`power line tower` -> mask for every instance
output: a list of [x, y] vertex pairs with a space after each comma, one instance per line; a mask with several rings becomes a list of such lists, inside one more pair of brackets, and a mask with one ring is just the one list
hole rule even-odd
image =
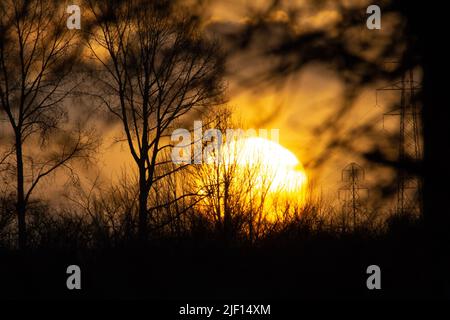
[[401, 80], [391, 85], [377, 90], [378, 91], [400, 91], [400, 106], [391, 111], [384, 114], [384, 116], [395, 116], [399, 118], [398, 155], [398, 163], [400, 164], [397, 171], [397, 212], [401, 214], [408, 213], [420, 214], [422, 206], [421, 201], [421, 182], [418, 176], [413, 175], [404, 167], [407, 162], [417, 163], [421, 160], [422, 154], [420, 135], [420, 111], [416, 102], [416, 93], [421, 90], [421, 85], [414, 80], [414, 74], [411, 69], [406, 75], [403, 75]]
[[343, 185], [339, 190], [339, 198], [343, 203], [343, 212], [345, 221], [351, 215], [352, 227], [354, 231], [358, 223], [358, 219], [363, 215], [365, 210], [364, 206], [364, 202], [368, 197], [368, 188], [363, 185], [365, 178], [365, 172], [363, 168], [356, 163], [352, 162], [342, 169], [341, 178]]

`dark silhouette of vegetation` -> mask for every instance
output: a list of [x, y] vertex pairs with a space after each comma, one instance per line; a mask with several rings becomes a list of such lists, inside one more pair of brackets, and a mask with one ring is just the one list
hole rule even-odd
[[[92, 137], [86, 137], [81, 129], [73, 132], [63, 131], [62, 123], [66, 115], [63, 103], [77, 85], [77, 80], [71, 73], [79, 54], [79, 49], [74, 45], [75, 37], [65, 26], [66, 19], [64, 14], [53, 14], [54, 10], [62, 6], [56, 1], [3, 1], [0, 7], [0, 103], [2, 115], [5, 115], [12, 132], [12, 141], [8, 141], [14, 150], [14, 159], [12, 165], [15, 169], [17, 214], [19, 247], [25, 248], [27, 244], [26, 214], [31, 195], [40, 182], [58, 169], [64, 167], [69, 168], [74, 159], [87, 158], [94, 147]], [[25, 150], [28, 142], [40, 146], [42, 152], [37, 155]], [[56, 135], [57, 139], [51, 139]]]
[[[317, 134], [324, 137], [327, 146], [310, 166], [317, 168], [325, 164], [331, 151], [338, 149], [355, 152], [355, 136], [376, 136], [381, 140], [375, 129], [375, 123], [359, 125], [348, 134], [344, 134], [345, 122], [349, 119], [357, 93], [381, 80], [394, 81], [411, 70], [419, 69], [423, 72], [422, 89], [415, 93], [415, 101], [422, 105], [421, 121], [423, 128], [423, 160], [408, 159], [395, 159], [380, 145], [376, 145], [361, 155], [369, 162], [407, 172], [420, 178], [423, 182], [423, 219], [426, 245], [429, 255], [428, 260], [440, 271], [432, 274], [434, 289], [444, 295], [449, 285], [441, 278], [450, 264], [448, 253], [450, 217], [445, 210], [447, 206], [445, 194], [448, 189], [446, 185], [449, 180], [448, 159], [442, 155], [442, 149], [449, 145], [449, 128], [446, 124], [450, 111], [443, 106], [447, 100], [445, 87], [448, 62], [446, 51], [441, 48], [443, 39], [440, 32], [446, 29], [444, 16], [436, 10], [437, 6], [403, 0], [389, 0], [379, 2], [382, 12], [384, 28], [389, 28], [390, 32], [378, 35], [364, 26], [362, 14], [370, 3], [364, 1], [351, 3], [342, 1], [318, 1], [306, 7], [293, 5], [287, 10], [282, 2], [274, 0], [261, 8], [249, 8], [248, 12], [253, 22], [226, 34], [232, 52], [259, 50], [260, 55], [278, 61], [268, 70], [264, 69], [248, 78], [242, 79], [243, 83], [258, 81], [272, 85], [278, 85], [290, 75], [312, 64], [324, 65], [335, 71], [345, 85], [342, 102], [332, 117], [317, 129]], [[300, 32], [295, 31], [295, 23], [304, 16], [331, 8], [336, 9], [341, 17], [318, 28], [306, 28]], [[395, 192], [395, 175], [391, 182], [382, 187], [382, 202]], [[285, 10], [287, 19], [283, 21], [271, 19], [280, 10]], [[270, 34], [276, 40], [268, 45], [265, 40]], [[398, 136], [393, 136], [391, 140], [398, 144]]]
[[[199, 21], [191, 14], [184, 13], [170, 1], [158, 1], [151, 3], [144, 1], [87, 1], [90, 11], [95, 20], [87, 45], [90, 48], [96, 64], [100, 66], [96, 83], [104, 90], [97, 93], [110, 112], [122, 121], [124, 134], [131, 154], [138, 168], [139, 180], [139, 218], [138, 223], [141, 240], [146, 238], [150, 211], [148, 204], [149, 195], [156, 182], [173, 173], [169, 171], [157, 173], [157, 167], [162, 165], [160, 153], [172, 145], [166, 142], [174, 123], [180, 118], [196, 109], [206, 109], [219, 104], [222, 91], [220, 78], [223, 67], [217, 45], [203, 38], [199, 32]], [[106, 58], [101, 54], [106, 52]], [[174, 171], [181, 170], [175, 167]]]

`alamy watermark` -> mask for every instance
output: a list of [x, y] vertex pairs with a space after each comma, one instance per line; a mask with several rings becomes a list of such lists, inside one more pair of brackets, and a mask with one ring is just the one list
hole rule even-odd
[[377, 5], [369, 5], [371, 6], [367, 7], [366, 13], [370, 15], [367, 19], [366, 24], [367, 28], [370, 30], [375, 30], [373, 29], [380, 30], [381, 28], [381, 10], [379, 6]]
[[[366, 25], [369, 30], [375, 30], [373, 29], [380, 30], [381, 28], [381, 8], [377, 5], [371, 5], [367, 7], [366, 12], [369, 15], [366, 21]], [[81, 8], [77, 5], [74, 4], [67, 6], [66, 12], [71, 15], [67, 19], [67, 28], [71, 30], [76, 29], [78, 30], [81, 29]]]
[[66, 12], [71, 15], [67, 18], [66, 25], [69, 30], [75, 29], [80, 30], [81, 28], [81, 10], [79, 6], [77, 5], [69, 5], [66, 10]]
[[79, 266], [77, 265], [71, 265], [67, 267], [66, 272], [69, 275], [66, 281], [66, 285], [69, 290], [80, 290], [81, 288], [81, 270]]
[[186, 164], [217, 163], [221, 162], [223, 158], [222, 155], [225, 148], [228, 152], [232, 152], [232, 146], [238, 144], [241, 139], [256, 137], [269, 140], [278, 144], [279, 142], [279, 129], [244, 129], [228, 128], [224, 131], [216, 128], [209, 128], [203, 132], [203, 121], [194, 121], [193, 133], [187, 129], [181, 128], [174, 130], [171, 136], [171, 140], [174, 144], [172, 148], [171, 157], [172, 161], [176, 164]]
[[369, 290], [375, 290], [373, 289], [380, 290], [381, 288], [381, 270], [379, 266], [377, 265], [371, 265], [367, 267], [366, 272], [366, 273], [370, 275], [367, 279], [366, 281], [366, 285]]

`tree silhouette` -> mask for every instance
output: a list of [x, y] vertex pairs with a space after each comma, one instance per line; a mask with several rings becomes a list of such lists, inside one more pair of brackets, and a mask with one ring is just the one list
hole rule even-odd
[[[221, 92], [220, 77], [222, 69], [220, 57], [215, 43], [203, 39], [199, 32], [199, 21], [191, 14], [187, 14], [174, 5], [174, 1], [106, 1], [87, 1], [87, 5], [94, 20], [87, 43], [98, 74], [96, 86], [100, 90], [93, 94], [103, 102], [111, 113], [120, 120], [128, 147], [137, 168], [139, 180], [138, 231], [140, 239], [145, 239], [147, 232], [149, 211], [148, 204], [149, 193], [157, 181], [174, 171], [167, 172], [157, 175], [161, 151], [169, 147], [170, 128], [175, 122], [191, 111], [207, 108], [221, 102]], [[181, 170], [181, 166], [173, 170]]]
[[[62, 167], [69, 167], [72, 160], [79, 158], [86, 158], [93, 147], [92, 140], [86, 137], [81, 130], [75, 130], [74, 134], [63, 131], [62, 126], [67, 116], [63, 103], [77, 85], [71, 74], [78, 56], [78, 49], [74, 45], [77, 35], [67, 29], [64, 9], [58, 1], [21, 0], [15, 1], [6, 0], [0, 3], [0, 111], [6, 118], [12, 133], [11, 141], [14, 152], [14, 160], [16, 187], [16, 209], [17, 213], [19, 248], [25, 248], [27, 244], [26, 212], [31, 195], [41, 181]], [[38, 155], [31, 153], [38, 145], [43, 152]], [[28, 143], [33, 144], [28, 150]]]

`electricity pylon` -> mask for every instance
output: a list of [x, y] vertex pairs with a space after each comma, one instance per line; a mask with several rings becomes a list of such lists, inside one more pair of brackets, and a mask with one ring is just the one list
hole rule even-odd
[[341, 176], [342, 183], [345, 184], [339, 190], [339, 198], [343, 203], [343, 211], [346, 220], [348, 215], [352, 215], [352, 226], [354, 230], [357, 225], [359, 216], [365, 213], [364, 202], [368, 197], [368, 188], [363, 185], [365, 178], [365, 173], [363, 168], [356, 163], [352, 162], [345, 167], [342, 171]]
[[398, 158], [397, 183], [397, 212], [401, 214], [408, 213], [420, 214], [422, 210], [421, 195], [421, 182], [418, 176], [413, 174], [405, 168], [405, 163], [418, 163], [422, 158], [420, 134], [420, 112], [416, 102], [416, 94], [421, 88], [420, 83], [414, 81], [414, 75], [412, 69], [405, 75], [403, 75], [400, 81], [376, 91], [400, 91], [400, 106], [389, 112], [385, 113], [385, 116], [399, 116]]

